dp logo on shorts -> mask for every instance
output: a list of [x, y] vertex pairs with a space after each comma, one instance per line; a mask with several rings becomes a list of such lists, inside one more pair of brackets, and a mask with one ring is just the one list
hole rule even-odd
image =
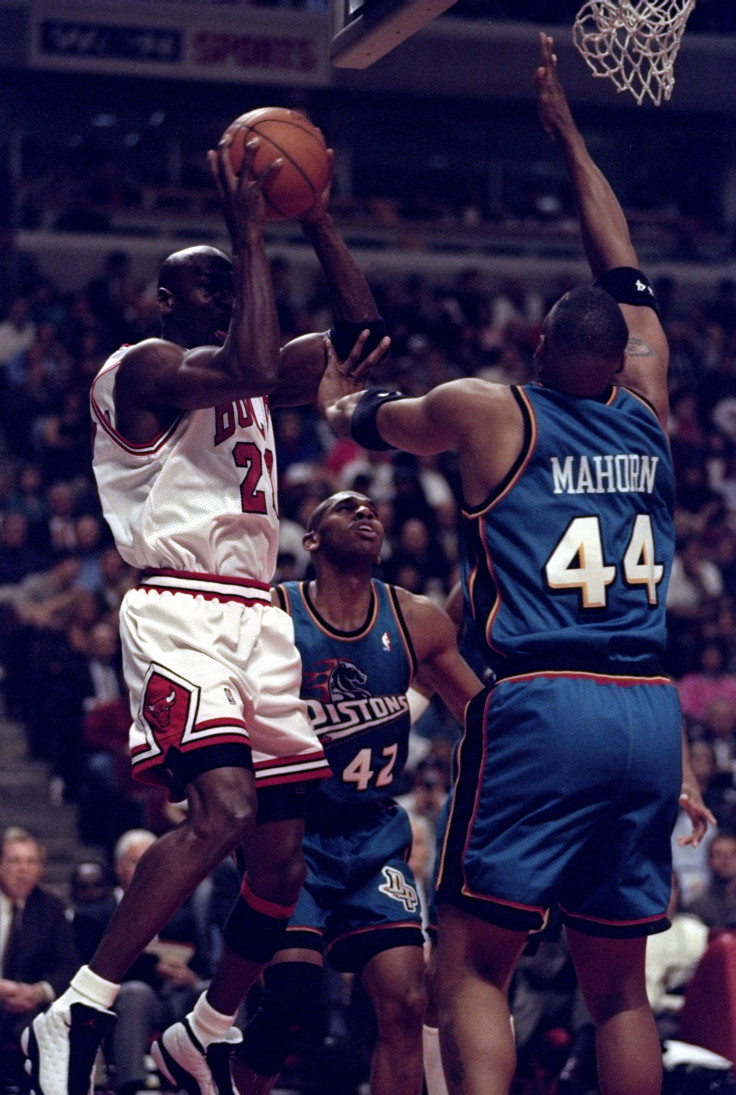
[[381, 869], [385, 882], [378, 887], [379, 892], [403, 904], [408, 912], [413, 912], [419, 907], [419, 898], [414, 887], [408, 884], [403, 874], [396, 868], [386, 865]]

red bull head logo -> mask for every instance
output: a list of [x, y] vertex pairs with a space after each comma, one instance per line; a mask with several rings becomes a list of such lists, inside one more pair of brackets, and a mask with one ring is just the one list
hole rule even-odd
[[164, 729], [169, 726], [171, 719], [171, 710], [176, 702], [176, 690], [171, 682], [166, 681], [162, 678], [153, 676], [150, 680], [145, 700], [146, 716], [149, 722], [153, 722], [158, 729]]
[[181, 736], [186, 726], [191, 697], [190, 691], [155, 671], [149, 678], [145, 694], [142, 713], [158, 740], [164, 738], [168, 741], [173, 741]]

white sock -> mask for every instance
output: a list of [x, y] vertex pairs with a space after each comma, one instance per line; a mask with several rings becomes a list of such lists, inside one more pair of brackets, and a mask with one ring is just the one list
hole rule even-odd
[[119, 990], [119, 985], [108, 981], [97, 974], [87, 965], [80, 968], [71, 980], [69, 987], [56, 1002], [57, 1007], [67, 1007], [74, 1003], [82, 1003], [93, 1006], [101, 1010], [110, 1010], [115, 1000]]
[[192, 1030], [202, 1045], [206, 1047], [213, 1041], [223, 1041], [234, 1024], [237, 1013], [232, 1015], [225, 1015], [213, 1008], [206, 997], [206, 993], [202, 993], [196, 1002], [193, 1009], [187, 1016]]
[[448, 1095], [448, 1090], [442, 1066], [438, 1028], [423, 1024], [423, 1050], [424, 1072], [428, 1095]]

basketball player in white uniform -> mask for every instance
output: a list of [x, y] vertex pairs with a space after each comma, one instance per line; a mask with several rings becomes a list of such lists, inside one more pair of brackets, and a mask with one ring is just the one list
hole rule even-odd
[[[301, 848], [304, 784], [330, 773], [299, 696], [301, 669], [290, 618], [271, 605], [269, 592], [278, 544], [276, 463], [269, 407], [313, 400], [325, 365], [325, 335], [305, 336], [279, 350], [279, 332], [264, 239], [265, 211], [262, 187], [274, 167], [256, 177], [251, 166], [257, 141], [248, 148], [239, 179], [233, 174], [225, 143], [209, 157], [232, 242], [232, 261], [212, 247], [188, 248], [169, 257], [161, 268], [157, 298], [163, 335], [117, 351], [101, 369], [91, 388], [95, 473], [103, 509], [123, 558], [142, 571], [141, 583], [126, 596], [120, 611], [126, 681], [131, 694], [133, 772], [139, 779], [166, 785], [174, 797], [188, 800], [187, 819], [148, 849], [93, 958], [74, 976], [70, 988], [23, 1035], [35, 1095], [87, 1095], [97, 1047], [111, 1022], [118, 985], [127, 968], [195, 887], [227, 855], [242, 844], [247, 869], [238, 914], [225, 932], [229, 972], [245, 993], [277, 948], [306, 873]], [[373, 352], [377, 361], [388, 346], [370, 289], [331, 223], [327, 190], [301, 223], [327, 277], [333, 308], [332, 340], [342, 361]], [[226, 1037], [235, 1017], [217, 1012], [203, 996], [186, 1021], [167, 1032], [165, 1067], [187, 1091], [215, 1095], [212, 1071], [229, 1050]]]

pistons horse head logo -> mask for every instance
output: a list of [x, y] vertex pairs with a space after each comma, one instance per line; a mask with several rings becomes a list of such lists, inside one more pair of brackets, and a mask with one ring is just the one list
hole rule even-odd
[[326, 659], [304, 674], [304, 692], [325, 702], [336, 702], [344, 699], [369, 698], [372, 694], [365, 686], [368, 681], [367, 675], [351, 662], [341, 659]]

